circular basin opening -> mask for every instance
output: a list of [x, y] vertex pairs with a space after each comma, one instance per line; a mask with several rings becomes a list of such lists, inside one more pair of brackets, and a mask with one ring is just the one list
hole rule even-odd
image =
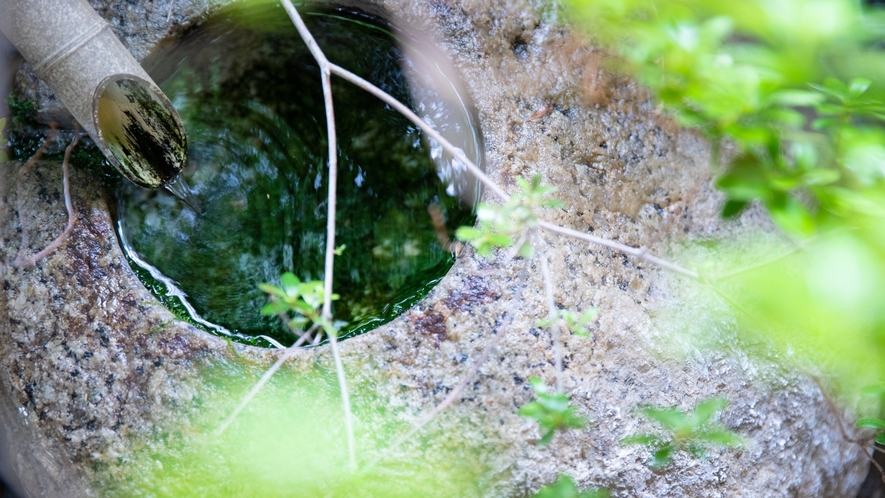
[[[303, 281], [323, 279], [328, 178], [326, 123], [319, 69], [282, 8], [275, 5], [243, 3], [224, 9], [151, 56], [144, 65], [176, 107], [187, 131], [189, 161], [182, 174], [191, 191], [196, 210], [164, 190], [148, 190], [128, 183], [119, 187], [117, 221], [119, 236], [133, 268], [157, 299], [180, 317], [211, 331], [254, 345], [291, 344], [296, 338], [278, 317], [260, 315], [268, 297], [257, 286], [262, 283], [278, 284], [282, 272], [292, 272]], [[334, 302], [334, 319], [345, 322], [340, 337], [354, 336], [390, 321], [425, 296], [455, 262], [427, 208], [435, 205], [442, 213], [449, 239], [458, 225], [473, 225], [478, 187], [438, 145], [425, 139], [417, 127], [365, 91], [333, 77], [334, 107], [339, 143], [336, 245], [347, 246], [335, 260], [334, 290], [341, 298]], [[382, 19], [347, 8], [305, 11], [304, 20], [331, 61], [363, 77], [404, 102], [478, 163], [482, 148], [466, 96], [433, 56], [407, 48], [418, 41], [403, 35]]]

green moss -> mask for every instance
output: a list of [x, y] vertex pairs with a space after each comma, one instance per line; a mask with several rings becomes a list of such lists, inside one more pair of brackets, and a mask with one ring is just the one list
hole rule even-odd
[[36, 107], [33, 101], [28, 99], [22, 98], [11, 92], [7, 98], [7, 104], [9, 109], [11, 121], [11, 128], [17, 128], [27, 126], [32, 126], [36, 124], [36, 115], [37, 117]]

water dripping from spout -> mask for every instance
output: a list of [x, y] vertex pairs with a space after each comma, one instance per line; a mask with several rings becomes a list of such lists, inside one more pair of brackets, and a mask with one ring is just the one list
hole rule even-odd
[[195, 195], [188, 184], [183, 175], [179, 174], [169, 182], [163, 186], [176, 197], [185, 203], [189, 207], [198, 214], [202, 214], [202, 209]]

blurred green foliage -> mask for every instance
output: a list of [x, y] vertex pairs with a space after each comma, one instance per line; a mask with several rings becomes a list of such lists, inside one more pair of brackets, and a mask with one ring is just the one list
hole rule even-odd
[[[761, 201], [781, 227], [794, 234], [807, 236], [835, 224], [847, 223], [858, 212], [865, 213], [863, 200], [877, 202], [882, 192], [885, 150], [882, 125], [885, 89], [885, 55], [878, 43], [885, 30], [885, 19], [879, 11], [866, 11], [854, 0], [752, 0], [740, 2], [717, 2], [706, 0], [568, 0], [573, 18], [592, 38], [617, 56], [613, 66], [630, 74], [651, 89], [658, 101], [680, 124], [701, 130], [711, 142], [714, 172], [719, 175], [719, 187], [729, 195], [723, 213], [734, 216], [753, 200]], [[736, 146], [735, 158], [719, 168], [720, 144], [725, 141]], [[846, 195], [858, 202], [845, 202]]]
[[527, 259], [532, 257], [534, 251], [525, 231], [536, 229], [538, 220], [534, 210], [539, 207], [557, 208], [565, 206], [562, 201], [546, 198], [547, 194], [552, 192], [555, 188], [541, 185], [542, 175], [535, 175], [530, 181], [521, 177], [517, 178], [518, 190], [502, 205], [480, 204], [477, 210], [478, 228], [462, 226], [457, 229], [455, 235], [459, 240], [470, 243], [476, 250], [478, 254], [487, 258], [493, 256], [494, 249], [515, 246], [519, 255]]
[[192, 406], [177, 406], [183, 415], [174, 428], [154, 427], [149, 436], [135, 439], [115, 467], [105, 468], [96, 490], [100, 496], [111, 497], [369, 497], [388, 498], [484, 496], [480, 482], [486, 469], [481, 463], [481, 451], [435, 435], [433, 451], [428, 451], [420, 438], [387, 455], [385, 448], [409, 426], [399, 421], [397, 409], [377, 398], [374, 384], [352, 380], [357, 445], [362, 458], [356, 471], [347, 467], [347, 446], [341, 416], [340, 397], [334, 372], [320, 367], [299, 371], [281, 370], [223, 433], [217, 433], [221, 418], [227, 416], [253, 386], [265, 368], [230, 364], [201, 369], [199, 394], [192, 399]]
[[[315, 326], [321, 328], [327, 336], [337, 336], [340, 328], [345, 323], [333, 323], [323, 317], [321, 311], [325, 298], [324, 281], [313, 281], [303, 282], [291, 272], [284, 272], [281, 277], [281, 286], [276, 286], [265, 283], [259, 284], [259, 288], [269, 295], [270, 302], [262, 308], [261, 314], [265, 316], [277, 316], [285, 321], [290, 330], [297, 331], [309, 326]], [[338, 300], [340, 296], [333, 293], [330, 297], [331, 301]]]
[[710, 446], [719, 446], [739, 449], [743, 444], [743, 437], [710, 420], [718, 413], [726, 407], [727, 401], [721, 398], [714, 398], [698, 404], [691, 412], [685, 413], [675, 408], [666, 408], [662, 409], [647, 407], [640, 410], [644, 416], [660, 425], [666, 434], [660, 435], [650, 433], [636, 434], [622, 439], [621, 444], [647, 446], [653, 453], [648, 465], [654, 468], [663, 468], [671, 463], [677, 451], [684, 450], [696, 458], [705, 458], [707, 450]]
[[551, 393], [544, 382], [538, 378], [531, 378], [530, 383], [535, 392], [536, 400], [522, 407], [518, 411], [519, 415], [536, 420], [543, 433], [538, 445], [545, 446], [549, 444], [557, 430], [566, 430], [570, 428], [580, 429], [586, 427], [587, 421], [584, 417], [577, 415], [574, 408], [570, 405], [568, 397], [564, 394], [555, 392]]
[[[764, 206], [778, 226], [791, 236], [776, 243], [750, 239], [739, 251], [730, 246], [711, 247], [702, 282], [732, 308], [739, 322], [744, 351], [775, 350], [778, 363], [826, 376], [828, 385], [855, 399], [860, 386], [885, 378], [885, 121], [885, 10], [853, 0], [749, 0], [741, 2], [717, 2], [709, 0], [568, 0], [569, 15], [578, 27], [611, 55], [610, 69], [633, 77], [645, 86], [662, 109], [682, 125], [698, 130], [709, 140], [715, 184], [727, 195], [722, 214], [734, 217], [755, 202]], [[715, 329], [718, 316], [706, 324]], [[860, 412], [881, 409], [870, 406]]]
[[534, 498], [609, 498], [610, 492], [604, 489], [579, 491], [571, 477], [561, 474], [553, 484], [541, 488]]

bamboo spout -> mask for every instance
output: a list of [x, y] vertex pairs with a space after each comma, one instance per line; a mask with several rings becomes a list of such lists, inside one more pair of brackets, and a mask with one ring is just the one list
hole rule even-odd
[[85, 0], [0, 0], [0, 30], [13, 44], [92, 138], [108, 159], [126, 178], [143, 187], [158, 188], [173, 180], [185, 164], [187, 151], [186, 137], [181, 120], [171, 103], [105, 23]]

